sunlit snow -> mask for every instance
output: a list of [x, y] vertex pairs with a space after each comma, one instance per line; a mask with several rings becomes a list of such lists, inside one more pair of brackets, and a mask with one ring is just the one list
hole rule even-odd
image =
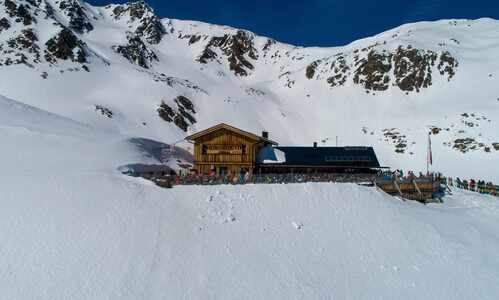
[[0, 96], [0, 158], [2, 169], [0, 173], [0, 275], [1, 298], [18, 299], [297, 299], [495, 299], [499, 291], [499, 205], [495, 197], [453, 189], [453, 195], [445, 196], [443, 204], [423, 205], [417, 202], [404, 202], [371, 188], [348, 183], [259, 184], [208, 186], [176, 186], [172, 189], [163, 189], [144, 179], [125, 176], [116, 170], [118, 166], [144, 159], [126, 136], [94, 128]]

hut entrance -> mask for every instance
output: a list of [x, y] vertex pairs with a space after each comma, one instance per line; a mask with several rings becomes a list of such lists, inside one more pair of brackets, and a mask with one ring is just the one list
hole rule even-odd
[[220, 167], [220, 169], [219, 174], [222, 175], [226, 175], [227, 173], [227, 167]]

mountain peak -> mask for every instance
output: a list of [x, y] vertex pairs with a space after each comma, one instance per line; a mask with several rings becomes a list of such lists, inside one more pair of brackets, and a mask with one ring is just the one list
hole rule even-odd
[[135, 25], [134, 32], [140, 36], [144, 36], [147, 41], [152, 44], [158, 44], [161, 40], [164, 34], [166, 34], [166, 30], [152, 8], [143, 1], [128, 3], [121, 5], [108, 5], [104, 8], [112, 9], [114, 20], [120, 21], [121, 20], [126, 19], [128, 24]]

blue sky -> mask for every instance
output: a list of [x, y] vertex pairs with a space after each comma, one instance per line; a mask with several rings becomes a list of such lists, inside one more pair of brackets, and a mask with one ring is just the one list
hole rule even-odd
[[[371, 36], [407, 23], [421, 21], [433, 21], [443, 19], [475, 19], [483, 17], [499, 19], [499, 0], [392, 0], [378, 1], [352, 0], [198, 0], [145, 0], [155, 10], [158, 17], [200, 21], [249, 30], [257, 34], [275, 39], [280, 42], [288, 43], [298, 46], [342, 46], [358, 39]], [[99, 6], [107, 4], [110, 0], [83, 0], [91, 4]], [[114, 3], [123, 3], [131, 1], [110, 1]]]

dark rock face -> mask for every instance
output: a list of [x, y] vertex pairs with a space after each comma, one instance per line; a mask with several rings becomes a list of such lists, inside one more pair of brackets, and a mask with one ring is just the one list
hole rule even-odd
[[172, 122], [173, 120], [172, 118], [176, 115], [175, 111], [163, 101], [162, 102], [157, 110], [158, 113], [160, 117], [164, 120], [168, 122]]
[[239, 76], [247, 76], [249, 71], [253, 70], [254, 66], [246, 59], [245, 55], [254, 60], [258, 59], [257, 51], [254, 47], [253, 39], [252, 35], [242, 30], [238, 30], [235, 35], [231, 35], [227, 34], [222, 37], [213, 37], [207, 45], [204, 50], [198, 58], [197, 61], [205, 65], [209, 60], [213, 60], [217, 58], [217, 55], [212, 48], [219, 48], [228, 61], [230, 70]]
[[137, 28], [136, 33], [141, 35], [145, 37], [148, 42], [152, 44], [159, 44], [164, 34], [167, 34], [165, 29], [159, 20], [156, 16], [145, 19], [142, 20], [142, 24]]
[[13, 2], [9, 0], [5, 0], [4, 2], [5, 8], [6, 6], [7, 11], [11, 17], [15, 17], [17, 12], [17, 5]]
[[18, 6], [14, 2], [9, 0], [5, 0], [4, 5], [6, 7], [6, 11], [8, 15], [12, 18], [15, 18], [15, 22], [19, 23], [21, 22], [26, 26], [33, 24], [31, 23], [36, 23], [36, 21], [31, 15], [29, 11], [25, 5], [21, 4]]
[[415, 49], [404, 49], [399, 46], [393, 58], [394, 66], [394, 74], [396, 78], [396, 83], [399, 88], [404, 91], [411, 91], [415, 90], [419, 93], [420, 88], [428, 88], [432, 83], [432, 74], [431, 67], [434, 66], [437, 55], [435, 52]]
[[195, 114], [196, 113], [194, 107], [193, 103], [187, 98], [181, 95], [176, 98], [175, 97], [175, 101], [179, 107], [182, 107], [189, 111], [190, 111]]
[[437, 67], [438, 68], [441, 75], [443, 75], [447, 72], [448, 76], [447, 80], [450, 81], [450, 80], [455, 74], [455, 70], [458, 66], [458, 64], [457, 60], [452, 57], [449, 52], [446, 51], [441, 54], [439, 63]]
[[[84, 14], [84, 9], [77, 0], [66, 0], [58, 2], [60, 11], [70, 16], [69, 27], [64, 26], [56, 19], [53, 8], [46, 2], [39, 0], [28, 0], [17, 6], [18, 1], [7, 0], [3, 3], [6, 7], [7, 17], [0, 19], [0, 33], [3, 30], [9, 30], [12, 26], [12, 19], [18, 23], [22, 23], [26, 26], [17, 37], [8, 39], [5, 44], [8, 48], [2, 53], [9, 55], [3, 62], [7, 65], [12, 64], [24, 64], [31, 68], [34, 68], [33, 64], [40, 63], [42, 54], [40, 49], [45, 43], [46, 49], [43, 54], [43, 56], [49, 64], [56, 64], [57, 59], [70, 60], [80, 63], [87, 62], [87, 56], [91, 53], [86, 44], [75, 36], [74, 31], [82, 32], [91, 30], [93, 27]], [[40, 41], [34, 32], [39, 28], [33, 28], [33, 24], [37, 23], [36, 17], [41, 18], [44, 14], [46, 19], [51, 19], [55, 28], [59, 27], [61, 31], [47, 41]], [[3, 45], [0, 42], [0, 53]], [[79, 70], [76, 68], [69, 68], [72, 70]]]
[[264, 46], [263, 45], [262, 49], [264, 53], [264, 58], [267, 54], [267, 53], [271, 48], [271, 47], [277, 43], [276, 41], [272, 39], [268, 39]]
[[192, 124], [196, 123], [196, 119], [190, 113], [195, 114], [194, 106], [191, 101], [187, 98], [183, 96], [179, 96], [174, 99], [174, 101], [177, 105], [177, 110], [175, 110], [168, 105], [163, 101], [161, 103], [157, 111], [160, 117], [164, 120], [168, 122], [172, 122], [178, 127], [184, 131], [187, 131], [189, 125], [185, 119], [186, 119]]
[[2, 18], [1, 20], [0, 18], [0, 33], [4, 30], [8, 30], [11, 26], [7, 19], [6, 18]]
[[349, 74], [350, 67], [348, 66], [344, 56], [340, 53], [339, 55], [338, 53], [336, 60], [333, 61], [330, 68], [334, 73], [336, 75], [330, 76], [327, 80], [327, 81], [332, 87], [336, 86], [340, 86], [344, 85], [346, 81]]
[[70, 28], [80, 33], [87, 32], [93, 30], [93, 26], [84, 12], [85, 9], [81, 6], [79, 2], [75, 0], [65, 0], [60, 2], [59, 6], [60, 10], [66, 14], [70, 19], [69, 24], [69, 28]]
[[32, 17], [29, 12], [25, 7], [25, 6], [21, 4], [18, 8], [17, 11], [18, 16], [23, 20], [23, 24], [27, 26], [27, 25], [31, 25], [35, 20]]
[[28, 61], [28, 59], [24, 53], [30, 53], [34, 55], [34, 63], [40, 62], [40, 49], [36, 42], [39, 40], [34, 33], [32, 27], [27, 29], [23, 29], [20, 34], [16, 38], [12, 38], [7, 41], [7, 44], [10, 49], [15, 49], [19, 51], [16, 55], [19, 58], [10, 63], [17, 64], [24, 64], [30, 67], [33, 67]]
[[321, 60], [317, 60], [310, 64], [306, 69], [306, 76], [308, 79], [312, 79], [314, 77], [317, 66], [320, 64]]
[[384, 137], [384, 142], [388, 142], [393, 144], [395, 148], [395, 152], [400, 154], [405, 153], [408, 143], [405, 135], [404, 135], [397, 131], [397, 128], [387, 128], [389, 129], [384, 129], [382, 130]]
[[59, 34], [55, 37], [46, 42], [45, 44], [47, 48], [45, 56], [46, 60], [50, 62], [54, 61], [51, 55], [55, 56], [57, 58], [61, 59], [66, 60], [74, 56], [73, 51], [78, 45], [79, 41], [72, 31], [67, 28], [63, 28]]
[[181, 95], [174, 99], [174, 100], [177, 105], [179, 111], [182, 116], [188, 119], [191, 124], [197, 123], [196, 119], [189, 113], [195, 114], [196, 112], [192, 103], [189, 99]]
[[159, 61], [155, 53], [146, 46], [142, 41], [139, 36], [132, 34], [128, 36], [128, 44], [121, 46], [113, 46], [113, 49], [131, 62], [136, 64], [146, 69], [149, 68], [152, 61]]
[[102, 115], [104, 115], [108, 117], [108, 118], [112, 118], [113, 114], [113, 112], [109, 109], [105, 107], [99, 105], [95, 105], [95, 111], [100, 111]]
[[388, 73], [392, 67], [391, 62], [392, 54], [388, 53], [378, 53], [374, 51], [370, 51], [366, 58], [360, 60], [354, 65], [358, 66], [354, 73], [353, 82], [357, 84], [361, 84], [366, 90], [383, 91], [388, 89], [388, 84], [390, 80]]
[[458, 63], [448, 52], [444, 52], [439, 56], [437, 52], [428, 50], [418, 49], [414, 49], [410, 46], [405, 47], [399, 46], [396, 51], [376, 50], [372, 46], [359, 50], [355, 50], [353, 53], [347, 54], [340, 53], [332, 57], [314, 61], [305, 69], [305, 77], [309, 79], [327, 77], [327, 81], [332, 87], [345, 85], [346, 81], [350, 78], [352, 78], [353, 83], [361, 85], [366, 91], [384, 91], [388, 89], [390, 85], [397, 86], [400, 90], [408, 92], [413, 91], [419, 92], [421, 88], [429, 88], [432, 84], [432, 76], [435, 76], [434, 67], [438, 60], [439, 62], [437, 66], [440, 75], [448, 75], [447, 79], [450, 80], [455, 73]]
[[147, 5], [144, 1], [138, 1], [140, 2], [130, 3], [125, 3], [127, 4], [121, 6], [117, 6], [113, 11], [115, 15], [115, 18], [118, 19], [123, 15], [128, 12], [130, 13], [131, 20], [132, 22], [136, 20], [137, 19], [142, 19], [145, 14], [149, 12], [153, 12], [153, 9]]
[[136, 34], [145, 38], [147, 42], [153, 44], [157, 44], [161, 41], [163, 36], [166, 34], [166, 30], [159, 19], [155, 14], [153, 9], [144, 2], [140, 1], [135, 3], [127, 3], [121, 6], [117, 6], [113, 11], [115, 20], [119, 20], [129, 13], [130, 17], [129, 24], [139, 20], [140, 24], [137, 28], [135, 32]]

